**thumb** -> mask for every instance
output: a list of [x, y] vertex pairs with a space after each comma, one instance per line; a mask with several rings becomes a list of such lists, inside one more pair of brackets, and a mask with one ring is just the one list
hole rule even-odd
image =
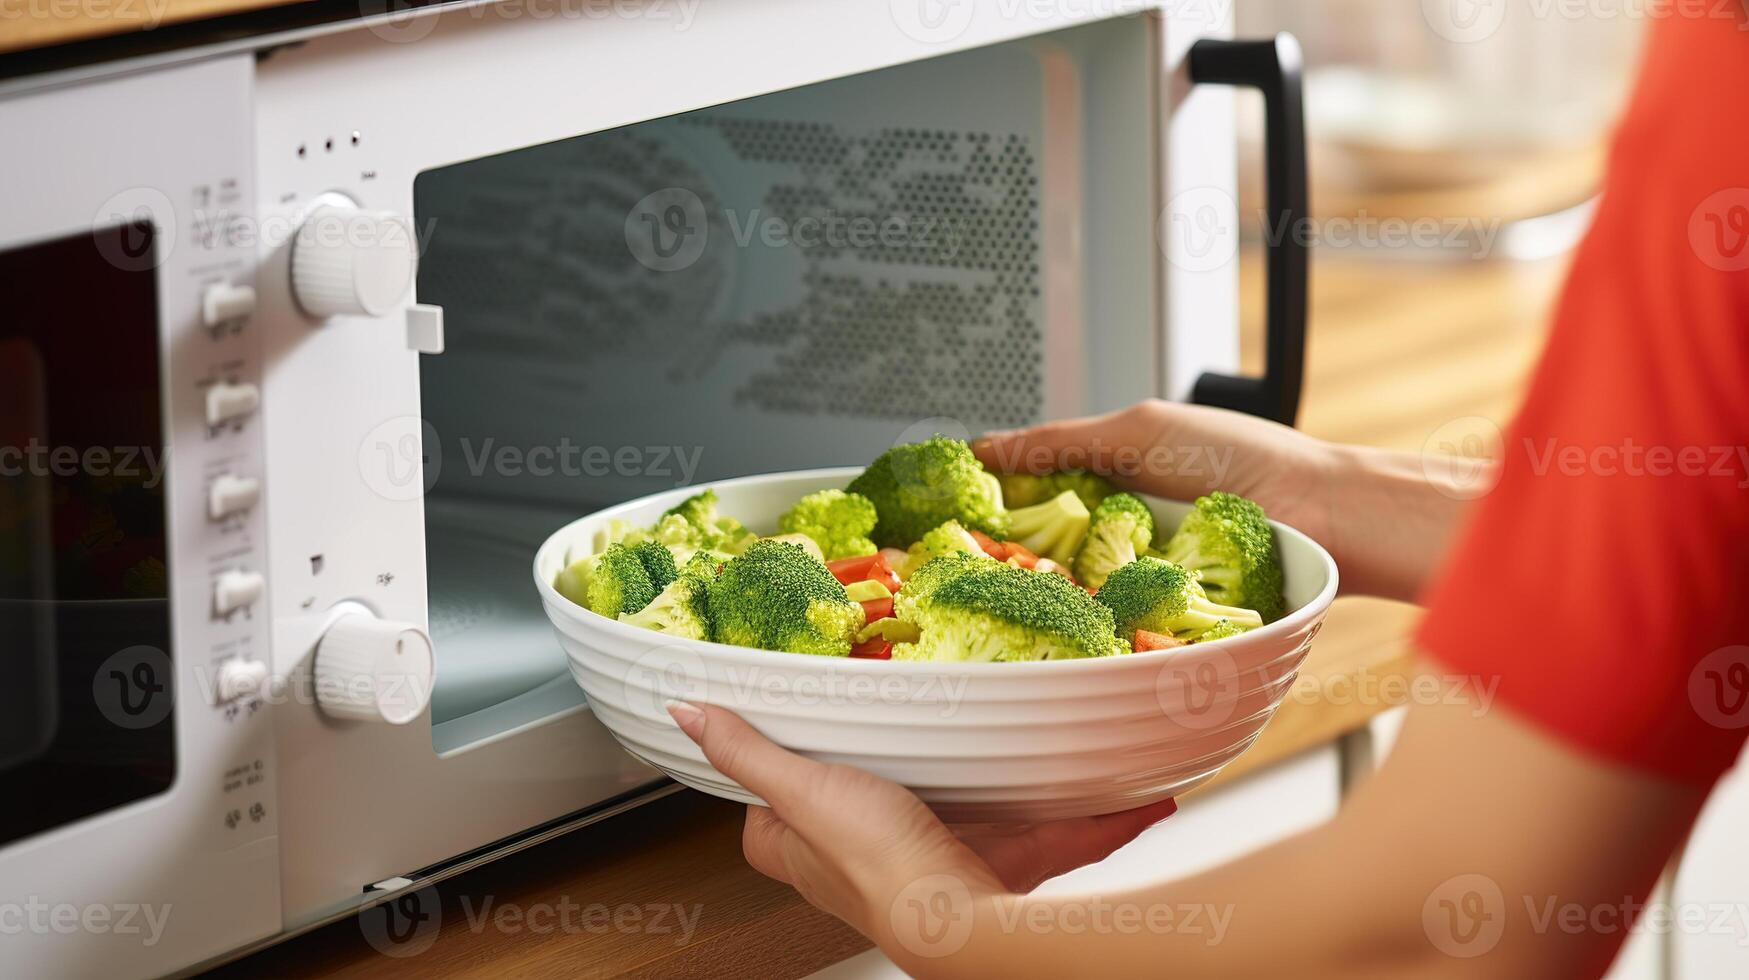
[[684, 733], [700, 746], [707, 760], [721, 773], [762, 799], [785, 822], [797, 825], [810, 823], [815, 805], [808, 790], [820, 780], [825, 766], [779, 747], [729, 710], [709, 705], [673, 700], [664, 705]]

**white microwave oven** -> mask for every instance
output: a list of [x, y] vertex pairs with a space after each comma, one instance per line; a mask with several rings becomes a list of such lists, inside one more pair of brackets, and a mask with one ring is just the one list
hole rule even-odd
[[1268, 347], [1262, 377], [1238, 376], [1234, 85], [1265, 91], [1269, 226], [1290, 228], [1307, 210], [1297, 52], [1290, 38], [1230, 42], [1230, 5], [1208, 2], [1047, 4], [654, 0], [557, 8], [459, 3], [301, 24], [233, 18], [175, 44], [0, 65], [0, 563], [0, 800], [0, 972], [10, 976], [150, 976], [196, 969], [388, 900], [460, 870], [672, 790], [593, 721], [526, 578], [535, 543], [583, 511], [653, 490], [742, 473], [862, 462], [906, 436], [1007, 427], [1165, 396], [1225, 405], [1291, 422], [1298, 401], [1307, 255], [1291, 236], [1266, 244]]

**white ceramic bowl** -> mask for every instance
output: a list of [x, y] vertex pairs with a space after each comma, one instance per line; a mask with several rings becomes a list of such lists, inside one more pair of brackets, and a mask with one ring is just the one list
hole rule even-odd
[[[1306, 535], [1276, 523], [1290, 613], [1275, 622], [1228, 640], [1115, 657], [1064, 661], [972, 664], [875, 661], [770, 652], [707, 642], [673, 639], [593, 614], [559, 595], [550, 584], [570, 556], [590, 553], [596, 530], [615, 517], [645, 525], [702, 487], [686, 487], [621, 504], [567, 525], [545, 541], [534, 560], [535, 583], [592, 710], [628, 751], [688, 786], [744, 803], [760, 801], [714, 769], [667, 715], [663, 704], [672, 697], [731, 708], [775, 742], [812, 758], [861, 768], [909, 787], [950, 822], [1035, 821], [1118, 811], [1175, 796], [1209, 779], [1252, 744], [1288, 690], [1337, 590], [1337, 570], [1330, 556]], [[781, 513], [807, 492], [846, 485], [860, 470], [847, 468], [764, 475], [715, 483], [722, 513], [739, 518], [756, 531], [770, 532]], [[1189, 504], [1148, 498], [1163, 527], [1174, 527]]]

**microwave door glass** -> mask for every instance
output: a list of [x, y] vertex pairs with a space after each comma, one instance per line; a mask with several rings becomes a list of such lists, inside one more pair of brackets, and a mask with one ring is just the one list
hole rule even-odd
[[[902, 107], [949, 78], [925, 66], [778, 94], [427, 171], [415, 183], [415, 206], [424, 235], [418, 299], [445, 307], [446, 351], [421, 359], [430, 619], [438, 668], [432, 702], [435, 747], [441, 753], [535, 719], [531, 712], [572, 709], [581, 699], [528, 578], [527, 558], [554, 529], [606, 503], [739, 473], [865, 462], [922, 418], [952, 434], [1030, 422], [1040, 415], [1043, 349], [1038, 290], [1038, 106], [1024, 98], [966, 115], [954, 126], [901, 126]], [[985, 58], [987, 70], [1025, 90], [1039, 86], [1036, 59], [1013, 51]], [[901, 114], [883, 121], [869, 115], [890, 94]]]
[[[554, 529], [601, 506], [660, 491], [745, 474], [864, 463], [897, 442], [1021, 425], [1155, 395], [1150, 185], [1154, 146], [1147, 86], [1156, 54], [1146, 18], [1121, 18], [1031, 39], [962, 52], [428, 169], [416, 177], [413, 202], [422, 245], [417, 300], [444, 307], [445, 351], [420, 358], [430, 618], [437, 664], [433, 711], [439, 752], [537, 720], [537, 710], [575, 710], [575, 687], [528, 577], [527, 558]], [[1073, 221], [1096, 214], [1105, 251], [1096, 262]]]
[[1, 845], [158, 793], [170, 787], [175, 769], [163, 423], [155, 266], [156, 235], [150, 223], [131, 223], [0, 250], [0, 580], [0, 661], [8, 681], [0, 687], [0, 839]]

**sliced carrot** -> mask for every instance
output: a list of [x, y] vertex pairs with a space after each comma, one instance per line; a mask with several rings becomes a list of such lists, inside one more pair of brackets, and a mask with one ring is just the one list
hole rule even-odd
[[1000, 561], [1007, 559], [1006, 546], [1002, 543], [996, 541], [988, 535], [976, 530], [971, 530], [967, 532], [973, 537], [988, 556]]
[[1134, 651], [1138, 652], [1171, 648], [1186, 645], [1183, 641], [1169, 635], [1140, 629], [1136, 630], [1132, 647]]
[[1040, 561], [1039, 556], [1019, 543], [1007, 542], [1005, 546], [1006, 552], [1004, 557], [1011, 563], [1023, 568], [1033, 569], [1037, 567]]

